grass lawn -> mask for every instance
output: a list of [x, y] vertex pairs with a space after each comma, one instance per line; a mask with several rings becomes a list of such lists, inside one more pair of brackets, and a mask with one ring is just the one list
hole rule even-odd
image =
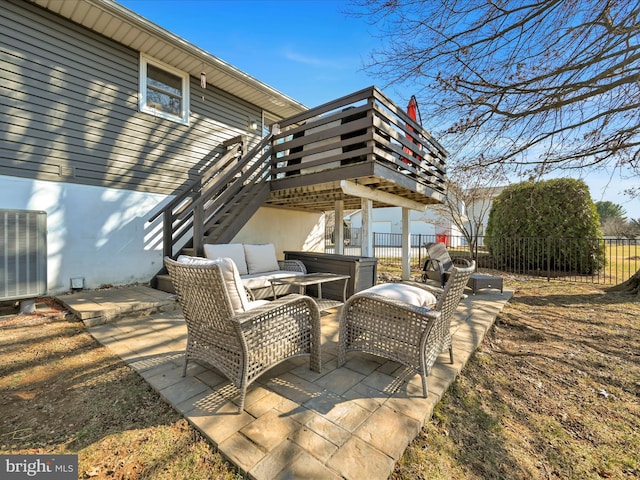
[[606, 251], [607, 264], [604, 268], [603, 275], [609, 278], [615, 279], [613, 283], [620, 283], [630, 277], [640, 269], [640, 246], [636, 245], [609, 245]]
[[[640, 478], [640, 302], [626, 294], [605, 294], [597, 286], [537, 280], [519, 282], [509, 278], [505, 286], [517, 290], [481, 346], [439, 404], [432, 417], [395, 467], [393, 479], [561, 479]], [[79, 322], [35, 320], [19, 322], [0, 318], [0, 409], [4, 413], [0, 427], [0, 453], [79, 453], [79, 478], [108, 479], [233, 479], [244, 477], [229, 463], [138, 376], [107, 349], [94, 341]]]
[[559, 479], [640, 478], [640, 303], [627, 294], [606, 294], [590, 285], [537, 281], [509, 284], [516, 292], [479, 349], [435, 410], [434, 414], [419, 436], [410, 446], [397, 466], [393, 478], [458, 479]]

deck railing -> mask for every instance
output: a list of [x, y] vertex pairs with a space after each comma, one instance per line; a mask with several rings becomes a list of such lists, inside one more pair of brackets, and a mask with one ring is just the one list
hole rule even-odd
[[[246, 137], [238, 136], [225, 142], [226, 152], [215, 159], [199, 177], [188, 185], [170, 202], [150, 218], [149, 223], [162, 216], [163, 220], [163, 255], [173, 257], [181, 247], [192, 241], [191, 246], [197, 253], [201, 253], [205, 235], [210, 234], [213, 227], [218, 225], [220, 232], [233, 221], [239, 221], [239, 215], [233, 215], [232, 210], [244, 198], [249, 202], [256, 199], [265, 198], [267, 193], [262, 197], [254, 191], [265, 185], [268, 179], [270, 166], [269, 155], [262, 154], [264, 147], [270, 143], [270, 137], [266, 138], [247, 153], [246, 148]], [[263, 187], [267, 192], [269, 187]], [[249, 209], [244, 209], [248, 214]]]
[[277, 179], [327, 171], [343, 166], [376, 161], [382, 163], [438, 192], [444, 192], [446, 150], [420, 125], [399, 108], [375, 87], [370, 87], [281, 121], [274, 134], [271, 178]]

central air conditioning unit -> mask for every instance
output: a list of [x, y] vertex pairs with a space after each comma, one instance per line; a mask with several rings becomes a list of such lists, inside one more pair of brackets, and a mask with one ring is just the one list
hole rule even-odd
[[38, 211], [12, 210], [0, 210], [0, 301], [15, 300], [38, 297], [46, 294], [47, 285], [46, 212]]

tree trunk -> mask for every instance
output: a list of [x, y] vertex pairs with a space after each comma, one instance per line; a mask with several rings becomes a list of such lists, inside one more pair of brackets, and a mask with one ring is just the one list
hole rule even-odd
[[622, 283], [608, 289], [609, 292], [628, 292], [636, 294], [637, 298], [640, 299], [640, 270], [638, 270], [633, 276], [626, 281]]

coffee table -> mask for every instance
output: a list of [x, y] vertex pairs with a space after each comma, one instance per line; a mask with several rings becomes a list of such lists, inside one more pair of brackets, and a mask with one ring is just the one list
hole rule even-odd
[[502, 277], [494, 276], [486, 274], [472, 273], [466, 285], [471, 288], [474, 294], [476, 294], [477, 290], [485, 288], [491, 288], [500, 289], [501, 293], [503, 293], [503, 281]]
[[[350, 277], [349, 275], [326, 273], [321, 272], [317, 273], [313, 273], [273, 279], [270, 280], [275, 299], [276, 297], [275, 285], [297, 285], [299, 288], [299, 293], [304, 294], [307, 286], [312, 285], [317, 285], [317, 297], [313, 297], [321, 311], [336, 307], [342, 305], [346, 300], [347, 283]], [[343, 296], [343, 300], [340, 301], [322, 298], [322, 284], [336, 281], [344, 281]]]

